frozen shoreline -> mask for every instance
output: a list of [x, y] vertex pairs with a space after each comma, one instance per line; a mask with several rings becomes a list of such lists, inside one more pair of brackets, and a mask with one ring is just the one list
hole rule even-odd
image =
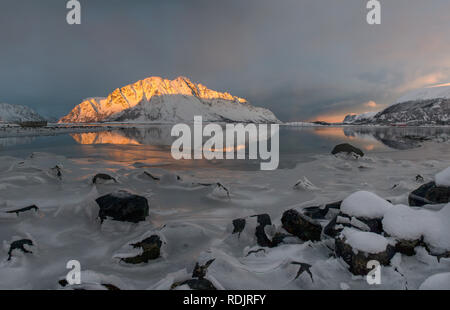
[[[340, 200], [359, 190], [370, 191], [397, 204], [405, 204], [409, 193], [420, 185], [414, 180], [418, 173], [427, 181], [432, 179], [436, 173], [450, 166], [449, 143], [436, 144], [430, 143], [419, 149], [378, 154], [353, 160], [320, 155], [312, 162], [298, 164], [294, 169], [286, 169], [270, 172], [254, 171], [241, 173], [237, 176], [235, 171], [209, 168], [197, 170], [170, 171], [156, 167], [151, 160], [138, 162], [101, 162], [84, 159], [70, 159], [50, 154], [36, 154], [31, 158], [24, 159], [8, 157], [0, 159], [0, 234], [3, 244], [0, 259], [1, 288], [58, 289], [58, 281], [66, 275], [65, 263], [72, 259], [80, 260], [82, 270], [91, 270], [90, 276], [115, 285], [123, 289], [168, 289], [173, 281], [188, 276], [197, 261], [202, 263], [212, 258], [216, 259], [208, 271], [208, 276], [226, 289], [404, 289], [406, 281], [408, 289], [416, 289], [430, 276], [450, 269], [450, 259], [442, 258], [439, 262], [424, 251], [413, 257], [402, 256], [400, 263], [404, 277], [390, 267], [383, 267], [383, 281], [381, 286], [369, 286], [363, 277], [354, 277], [339, 259], [329, 257], [330, 252], [327, 241], [286, 244], [247, 256], [250, 251], [259, 249], [250, 235], [232, 235], [231, 220], [252, 215], [266, 213], [270, 215], [274, 224], [279, 226], [282, 212], [293, 208], [300, 210], [305, 207]], [[101, 224], [97, 218], [98, 207], [94, 199], [119, 189], [126, 189], [148, 198], [151, 213], [145, 222], [134, 224], [108, 220]], [[127, 265], [117, 259], [117, 255], [131, 252], [128, 245], [153, 232], [163, 235], [162, 258], [139, 265]], [[29, 238], [35, 243], [32, 254], [15, 253], [12, 261], [7, 261], [8, 244], [19, 238]], [[314, 282], [305, 274], [295, 280], [297, 268], [291, 261], [300, 261], [310, 264]], [[93, 185], [91, 179], [97, 173], [108, 173], [117, 179], [119, 183]], [[211, 188], [192, 184], [222, 182], [231, 192], [230, 200]], [[317, 189], [292, 189], [293, 183], [306, 176]], [[17, 215], [4, 212], [36, 204], [41, 209]], [[62, 166], [62, 180], [58, 179], [50, 170], [56, 165]], [[159, 183], [145, 175], [144, 171], [163, 177]], [[172, 177], [174, 173], [182, 177], [181, 183]]]

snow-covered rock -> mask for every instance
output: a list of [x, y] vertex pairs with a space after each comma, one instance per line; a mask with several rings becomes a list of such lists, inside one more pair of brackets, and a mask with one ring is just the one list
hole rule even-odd
[[27, 122], [37, 122], [46, 121], [43, 117], [30, 108], [25, 106], [19, 105], [13, 105], [5, 103], [0, 103], [0, 122], [10, 123]]
[[433, 254], [441, 254], [450, 251], [450, 240], [448, 237], [450, 234], [450, 204], [447, 204], [444, 208], [439, 211], [433, 211], [421, 209], [417, 210], [407, 206], [401, 205], [397, 205], [389, 209], [385, 214], [382, 222], [384, 231], [391, 236], [400, 240], [416, 240], [423, 239], [423, 242], [426, 244]]
[[169, 123], [183, 121], [192, 122], [196, 115], [203, 116], [203, 121], [262, 122], [280, 122], [273, 113], [266, 109], [252, 106], [245, 99], [237, 97], [225, 92], [218, 92], [207, 88], [201, 84], [196, 84], [184, 77], [179, 77], [174, 80], [169, 80], [158, 77], [151, 77], [115, 90], [106, 98], [90, 98], [85, 100], [77, 106], [67, 115], [60, 119], [58, 123], [77, 123], [110, 121], [131, 122], [165, 122]]
[[388, 245], [391, 244], [386, 238], [378, 234], [373, 233], [369, 232], [362, 232], [358, 230], [350, 228], [346, 228], [342, 231], [341, 236], [345, 239], [345, 243], [351, 246], [353, 250], [361, 251], [366, 253], [375, 254], [385, 251]]
[[437, 186], [448, 187], [450, 187], [450, 167], [448, 167], [448, 168], [441, 172], [435, 175], [435, 182]]
[[371, 219], [374, 218], [382, 218], [387, 211], [392, 207], [392, 204], [380, 197], [370, 192], [364, 191], [359, 191], [345, 198], [341, 205], [341, 212], [347, 215], [352, 216]]

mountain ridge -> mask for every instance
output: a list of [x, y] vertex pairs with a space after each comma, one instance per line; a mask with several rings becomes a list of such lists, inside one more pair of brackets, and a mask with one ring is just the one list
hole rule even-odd
[[179, 77], [173, 80], [164, 79], [160, 77], [150, 77], [116, 89], [106, 97], [94, 97], [86, 99], [65, 116], [60, 119], [58, 123], [75, 123], [108, 122], [118, 121], [123, 122], [166, 122], [193, 121], [193, 115], [202, 115], [205, 121], [241, 121], [264, 122], [280, 122], [271, 111], [250, 105], [246, 99], [234, 96], [227, 92], [220, 92], [212, 90], [201, 84], [192, 83], [187, 77]]

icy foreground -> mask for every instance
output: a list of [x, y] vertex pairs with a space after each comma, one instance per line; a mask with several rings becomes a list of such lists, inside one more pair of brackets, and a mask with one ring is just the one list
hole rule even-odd
[[196, 115], [201, 116], [207, 121], [258, 122], [279, 122], [273, 113], [266, 109], [252, 106], [245, 99], [208, 89], [201, 84], [196, 84], [184, 77], [179, 77], [174, 80], [169, 80], [158, 77], [151, 77], [117, 89], [106, 98], [91, 98], [87, 99], [77, 106], [67, 115], [60, 119], [58, 123], [84, 123], [106, 121], [135, 122], [166, 122], [170, 123], [183, 121], [191, 123]]
[[[435, 175], [450, 166], [450, 160], [444, 151], [449, 147], [442, 145], [418, 150], [396, 152], [391, 160], [381, 154], [376, 157], [365, 156], [358, 159], [327, 155], [316, 156], [314, 162], [302, 163], [293, 169], [270, 172], [247, 172], [237, 175], [236, 171], [209, 169], [170, 171], [148, 162], [101, 162], [82, 159], [70, 159], [50, 154], [35, 153], [26, 159], [0, 157], [0, 235], [4, 246], [0, 250], [0, 288], [17, 289], [63, 289], [67, 261], [75, 259], [81, 261], [83, 288], [158, 289], [187, 288], [196, 263], [200, 266], [208, 265], [205, 280], [219, 289], [409, 289], [449, 288], [450, 258], [435, 256], [450, 248], [448, 242], [450, 205], [414, 208], [407, 206], [409, 193], [424, 183], [416, 175], [421, 174], [425, 182], [435, 179]], [[415, 248], [415, 254], [410, 256], [398, 253], [382, 269], [381, 286], [368, 286], [364, 276], [352, 275], [343, 259], [334, 255], [334, 239], [323, 236], [320, 241], [305, 241], [292, 235], [275, 246], [260, 246], [262, 232], [273, 245], [277, 233], [286, 234], [281, 225], [282, 213], [291, 208], [303, 212], [307, 207], [343, 200], [340, 211], [345, 216], [354, 217], [340, 235], [343, 245], [373, 255], [388, 249], [400, 239], [424, 238], [423, 243], [434, 248], [429, 250], [422, 244]], [[99, 206], [96, 199], [121, 190], [147, 198], [150, 215], [138, 223], [99, 219]], [[389, 236], [367, 231], [356, 218], [382, 219], [384, 231], [389, 231]], [[299, 178], [308, 180], [314, 187], [292, 188]], [[159, 258], [144, 256], [160, 242], [161, 248]], [[267, 213], [273, 222], [258, 230], [268, 217], [251, 217]], [[315, 220], [314, 225], [328, 225], [330, 218]], [[8, 253], [13, 243], [20, 240], [30, 240], [26, 243], [15, 244], [18, 248]], [[112, 196], [126, 199], [128, 194], [120, 192]], [[16, 211], [34, 205], [39, 209]], [[245, 226], [240, 222], [232, 223], [234, 219], [245, 219]], [[20, 247], [32, 253], [25, 253]]]
[[45, 119], [29, 107], [18, 105], [13, 105], [4, 103], [0, 103], [0, 122], [8, 123], [27, 122], [36, 122], [45, 121]]

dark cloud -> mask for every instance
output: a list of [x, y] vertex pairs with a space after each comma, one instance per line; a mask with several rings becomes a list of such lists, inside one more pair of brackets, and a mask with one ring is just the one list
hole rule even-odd
[[155, 75], [172, 78], [183, 74], [216, 90], [226, 90], [236, 95], [247, 97], [253, 104], [269, 107], [283, 120], [309, 119], [329, 113], [361, 110], [367, 101], [372, 100], [382, 105], [390, 104], [401, 92], [430, 83], [450, 82], [450, 42], [448, 38], [450, 2], [443, 0], [424, 1], [420, 0], [382, 1], [382, 25], [370, 26], [365, 23], [365, 0], [330, 1], [326, 0], [226, 0], [179, 0], [163, 1], [81, 0], [83, 13], [81, 26], [70, 26], [65, 23], [66, 0], [2, 0], [0, 14], [0, 101], [28, 105], [43, 113], [58, 116], [66, 113], [84, 98], [92, 96], [104, 96], [115, 88], [148, 76]]

